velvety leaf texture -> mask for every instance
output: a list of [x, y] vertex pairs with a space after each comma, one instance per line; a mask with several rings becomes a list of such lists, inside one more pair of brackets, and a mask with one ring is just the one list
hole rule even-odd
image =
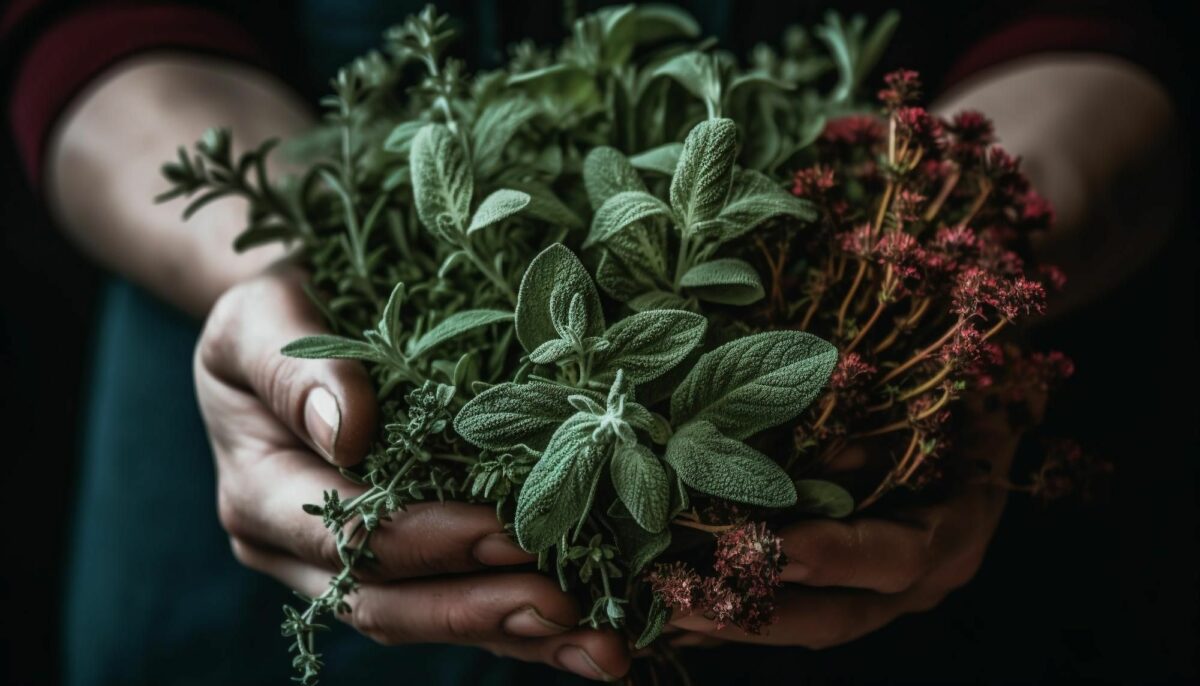
[[698, 420], [683, 426], [667, 443], [666, 460], [676, 471], [682, 481], [695, 490], [708, 495], [757, 506], [779, 508], [788, 507], [796, 503], [796, 491], [788, 474], [771, 459], [742, 442], [725, 436], [710, 421]]
[[600, 371], [614, 372], [618, 369], [624, 370], [626, 380], [636, 385], [655, 379], [680, 363], [703, 340], [708, 321], [701, 315], [681, 310], [649, 310], [632, 315], [615, 324], [605, 335], [610, 345], [601, 358]]
[[423, 225], [437, 235], [445, 237], [449, 231], [463, 230], [466, 226], [473, 194], [473, 178], [458, 140], [443, 125], [429, 124], [422, 128], [413, 139], [410, 162], [412, 174], [413, 192], [418, 215]]
[[647, 618], [646, 625], [633, 646], [637, 650], [641, 650], [649, 645], [660, 636], [665, 625], [671, 614], [671, 609], [662, 599], [659, 595], [655, 594], [647, 611]]
[[[521, 282], [516, 313], [516, 330], [518, 339], [527, 352], [532, 352], [547, 340], [560, 338], [554, 321], [567, 322], [571, 295], [582, 295], [587, 314], [586, 336], [598, 336], [604, 331], [604, 320], [599, 296], [591, 277], [577, 257], [562, 244], [554, 244], [543, 251], [531, 262]], [[552, 304], [563, 311], [552, 312]]]
[[795, 484], [798, 497], [797, 502], [797, 509], [806, 513], [836, 518], [846, 517], [853, 513], [855, 505], [852, 495], [838, 484], [821, 480], [798, 480]]
[[564, 422], [555, 432], [541, 457], [530, 472], [518, 497], [514, 523], [518, 541], [524, 549], [533, 552], [542, 551], [558, 543], [560, 538], [586, 515], [608, 450], [594, 444], [591, 437], [597, 423], [594, 415], [577, 413]]
[[667, 474], [661, 462], [649, 449], [640, 445], [618, 446], [614, 453], [610, 466], [611, 479], [617, 494], [638, 524], [653, 534], [661, 531], [667, 526], [667, 517], [670, 500], [670, 486]]
[[800, 331], [770, 331], [737, 339], [701, 356], [688, 375], [671, 396], [672, 421], [677, 426], [696, 419], [712, 422], [722, 433], [735, 438], [744, 438], [794, 418], [812, 402], [824, 387], [837, 362], [837, 348], [817, 337]]
[[480, 204], [472, 218], [468, 230], [469, 234], [501, 221], [518, 213], [530, 203], [531, 197], [524, 192], [507, 189], [501, 189], [492, 193]]
[[646, 151], [630, 158], [630, 162], [636, 169], [653, 172], [667, 176], [673, 175], [677, 167], [683, 148], [683, 144], [676, 142], [666, 144]]
[[592, 209], [598, 209], [612, 196], [624, 191], [637, 191], [646, 192], [646, 187], [636, 170], [622, 153], [611, 147], [602, 146], [593, 149], [585, 158], [583, 171], [584, 183]]
[[379, 361], [380, 357], [373, 347], [365, 342], [329, 335], [317, 335], [304, 337], [291, 342], [282, 348], [281, 352], [285, 355], [291, 357], [309, 359], [353, 359], [373, 361]]
[[512, 321], [513, 313], [496, 310], [468, 310], [451, 315], [423, 335], [413, 344], [410, 354], [414, 357], [421, 355], [437, 345], [473, 329], [480, 327], [498, 323]]
[[687, 232], [691, 226], [716, 217], [724, 205], [730, 189], [733, 165], [736, 154], [736, 127], [731, 119], [713, 119], [699, 123], [687, 136], [680, 157], [678, 166], [670, 186], [670, 198], [671, 204]]
[[666, 527], [661, 531], [656, 533], [648, 532], [637, 523], [620, 500], [615, 500], [609, 511], [611, 525], [617, 538], [618, 546], [622, 556], [627, 563], [631, 574], [635, 576], [641, 572], [644, 567], [665, 551], [669, 547], [671, 540], [670, 527]]
[[815, 220], [817, 212], [811, 202], [796, 197], [779, 187], [767, 177], [759, 172], [751, 170], [740, 170], [732, 186], [727, 203], [718, 216], [725, 222], [724, 229], [720, 234], [721, 241], [728, 241], [743, 235], [767, 220], [779, 216], [787, 216], [806, 221]]
[[739, 305], [746, 305], [759, 301], [765, 294], [758, 272], [748, 262], [734, 258], [723, 258], [696, 265], [686, 272], [680, 281], [681, 285], [689, 289], [692, 294], [703, 300], [720, 304]]
[[495, 450], [507, 450], [522, 445], [535, 450], [543, 449], [558, 426], [575, 413], [567, 398], [578, 391], [560, 385], [537, 381], [522, 384], [504, 383], [488, 388], [464, 405], [454, 419], [454, 429], [461, 436], [477, 447]]
[[670, 216], [671, 209], [662, 201], [648, 193], [637, 191], [623, 191], [609, 197], [595, 213], [588, 237], [583, 247], [589, 247], [598, 243], [602, 243], [621, 231], [640, 221], [654, 217]]
[[473, 124], [471, 138], [474, 144], [474, 152], [473, 161], [481, 177], [487, 177], [493, 174], [500, 168], [503, 152], [515, 133], [538, 113], [538, 109], [528, 98], [518, 97], [504, 100], [485, 108]]

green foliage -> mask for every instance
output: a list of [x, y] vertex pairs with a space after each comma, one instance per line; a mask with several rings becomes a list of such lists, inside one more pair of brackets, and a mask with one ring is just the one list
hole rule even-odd
[[[780, 54], [760, 51], [747, 69], [726, 53], [708, 51], [695, 20], [673, 7], [626, 5], [580, 17], [557, 53], [521, 46], [505, 69], [470, 75], [444, 52], [453, 36], [448, 19], [431, 7], [387, 32], [385, 49], [351, 63], [333, 79], [325, 126], [303, 142], [305, 172], [275, 184], [265, 174], [270, 142], [235, 158], [229, 132], [214, 130], [162, 170], [171, 187], [159, 199], [190, 197], [185, 215], [228, 195], [249, 200], [247, 226], [236, 242], [238, 250], [273, 241], [289, 243], [312, 272], [308, 292], [332, 331], [294, 341], [282, 350], [290, 357], [360, 359], [370, 371], [385, 420], [365, 465], [343, 473], [367, 490], [352, 499], [330, 493], [305, 511], [322, 518], [337, 540], [344, 564], [327, 593], [285, 613], [284, 632], [292, 638], [299, 679], [314, 683], [321, 660], [312, 643], [318, 617], [343, 609], [359, 559], [369, 557], [369, 534], [407, 504], [436, 496], [493, 503], [518, 540], [589, 607], [585, 624], [624, 626], [626, 604], [638, 597], [639, 573], [672, 544], [672, 521], [698, 499], [844, 517], [854, 503], [833, 483], [793, 480], [776, 462], [742, 440], [797, 417], [824, 387], [838, 357], [832, 345], [802, 331], [760, 331], [749, 321], [766, 288], [751, 236], [760, 230], [802, 234], [817, 212], [768, 175], [813, 140], [829, 115], [847, 111], [851, 95], [891, 34], [891, 19], [868, 33], [860, 20], [830, 20], [817, 32], [831, 54], [817, 53], [818, 41], [791, 41]], [[656, 597], [644, 615], [639, 647], [657, 637], [670, 611]], [[815, 81], [831, 71], [840, 75], [833, 93], [818, 92]]]

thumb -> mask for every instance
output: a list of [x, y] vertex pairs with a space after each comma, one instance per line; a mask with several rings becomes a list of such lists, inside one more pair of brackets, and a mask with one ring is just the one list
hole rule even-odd
[[297, 438], [334, 464], [347, 467], [361, 460], [372, 444], [376, 421], [376, 400], [367, 374], [361, 363], [344, 360], [316, 360], [289, 358], [280, 351], [286, 344], [305, 336], [329, 333], [302, 289], [304, 274], [293, 266], [280, 266], [264, 275], [233, 287], [218, 300], [209, 316], [197, 348], [197, 363], [209, 371], [217, 380], [255, 395]]

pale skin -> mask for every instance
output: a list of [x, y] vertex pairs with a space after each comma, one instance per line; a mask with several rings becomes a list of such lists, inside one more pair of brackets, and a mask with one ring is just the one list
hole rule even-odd
[[[353, 362], [291, 360], [278, 354], [282, 344], [325, 329], [299, 288], [304, 274], [283, 262], [281, 249], [265, 248], [236, 257], [228, 246], [241, 226], [243, 208], [235, 201], [217, 203], [184, 226], [178, 203], [155, 207], [149, 199], [164, 187], [157, 168], [181, 145], [215, 123], [233, 127], [234, 140], [247, 147], [267, 137], [297, 134], [312, 122], [304, 105], [271, 75], [227, 62], [194, 56], [150, 54], [120, 63], [80, 97], [54, 132], [47, 160], [46, 184], [57, 219], [94, 259], [194, 315], [208, 317], [194, 360], [198, 395], [216, 458], [220, 517], [239, 561], [307, 594], [321, 592], [337, 562], [331, 539], [318, 520], [301, 512], [302, 503], [319, 502], [323, 489], [354, 490], [334, 469], [360, 461], [376, 426], [374, 399], [364, 369]], [[628, 671], [630, 654], [617, 634], [575, 628], [580, 608], [550, 577], [511, 569], [532, 559], [503, 535], [490, 506], [417, 505], [381, 529], [372, 541], [381, 563], [367, 573], [344, 621], [385, 644], [432, 641], [462, 643], [607, 681]], [[1118, 176], [1168, 131], [1173, 121], [1169, 98], [1149, 75], [1124, 61], [1093, 55], [1045, 56], [1011, 62], [960, 85], [937, 104], [939, 114], [974, 107], [994, 118], [1002, 146], [1023, 157], [1033, 183], [1058, 207], [1059, 229], [1041, 248], [1051, 259], [1066, 263], [1076, 284], [1066, 297], [1084, 301], [1115, 275], [1103, 269], [1109, 253], [1127, 251], [1121, 267], [1132, 269], [1124, 237], [1139, 232], [1144, 246], [1151, 216], [1124, 216], [1122, 232], [1104, 234], [1112, 250], [1077, 250], [1092, 207]], [[695, 615], [673, 618], [676, 643], [697, 645], [729, 640], [821, 648], [853, 640], [905, 614], [930, 609], [977, 571], [1007, 498], [997, 487], [979, 483], [934, 506], [912, 511], [869, 512], [846, 522], [806, 521], [780, 531], [788, 558], [777, 621], [764, 635], [752, 636]], [[993, 473], [1006, 474], [1019, 438], [1002, 417], [977, 414], [976, 439], [959, 448], [994, 465]], [[1120, 111], [1096, 109], [1115, 89], [1122, 93]]]

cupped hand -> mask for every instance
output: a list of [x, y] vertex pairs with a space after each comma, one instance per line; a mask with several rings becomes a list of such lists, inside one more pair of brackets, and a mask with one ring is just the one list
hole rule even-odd
[[[779, 531], [788, 562], [781, 575], [786, 584], [776, 595], [776, 620], [759, 635], [752, 635], [730, 625], [718, 630], [714, 622], [697, 613], [675, 617], [670, 624], [678, 630], [672, 641], [679, 646], [700, 646], [732, 641], [822, 649], [848, 642], [879, 629], [904, 614], [929, 610], [939, 604], [948, 594], [970, 581], [979, 568], [1006, 503], [1007, 489], [989, 482], [968, 483], [946, 500], [928, 506], [863, 513], [848, 520], [808, 520]], [[967, 457], [990, 463], [991, 473], [1006, 477], [1020, 438], [1001, 411], [984, 413], [978, 404], [971, 408], [972, 420], [958, 448]]]
[[[292, 266], [281, 265], [266, 274], [234, 287], [218, 300], [207, 321], [194, 358], [198, 398], [216, 457], [219, 515], [238, 561], [310, 596], [321, 593], [341, 564], [333, 538], [318, 518], [302, 512], [302, 504], [321, 502], [323, 491], [335, 489], [349, 497], [361, 491], [335, 470], [361, 461], [373, 441], [376, 418], [375, 399], [365, 369], [355, 361], [299, 360], [283, 356], [279, 349], [296, 338], [325, 332], [319, 317], [300, 288], [305, 275]], [[492, 507], [447, 502], [412, 505], [378, 528], [370, 543], [377, 560], [347, 599], [351, 611], [341, 618], [380, 643], [437, 642], [478, 645], [500, 655], [549, 664], [594, 679], [609, 680], [626, 672], [630, 661], [624, 642], [616, 633], [575, 628], [581, 616], [574, 600], [543, 574], [514, 568], [533, 560], [503, 532]]]

